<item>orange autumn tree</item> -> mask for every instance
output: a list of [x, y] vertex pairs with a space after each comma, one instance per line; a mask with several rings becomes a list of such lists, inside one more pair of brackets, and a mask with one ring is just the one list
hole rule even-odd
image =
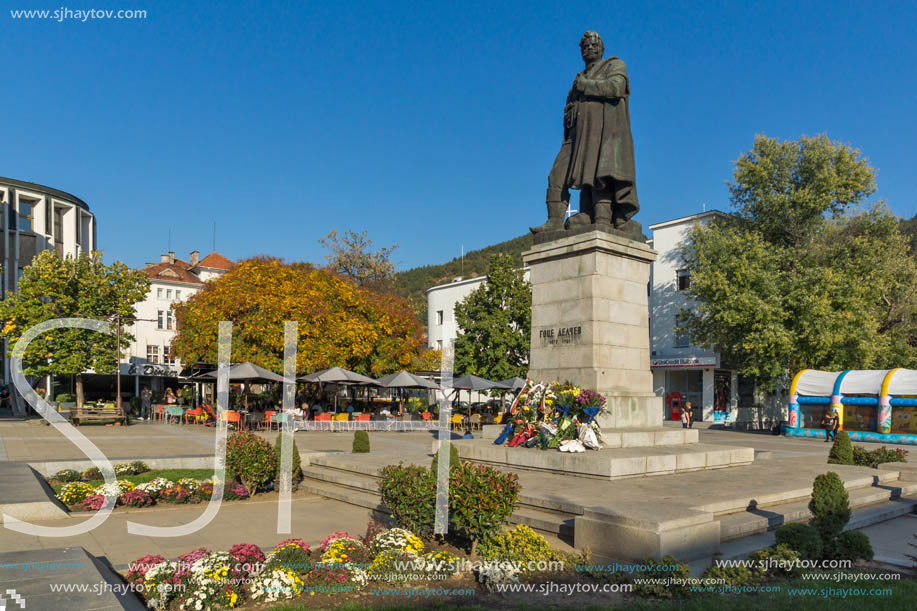
[[217, 363], [218, 322], [233, 321], [232, 363], [249, 361], [278, 373], [283, 372], [284, 321], [299, 321], [297, 374], [338, 366], [375, 377], [410, 367], [412, 360], [422, 352], [424, 342], [421, 328], [403, 299], [360, 288], [353, 282], [306, 263], [287, 264], [276, 258], [257, 257], [240, 262], [221, 278], [208, 282], [205, 288], [175, 307], [179, 330], [172, 342], [172, 351], [186, 363], [202, 362]]

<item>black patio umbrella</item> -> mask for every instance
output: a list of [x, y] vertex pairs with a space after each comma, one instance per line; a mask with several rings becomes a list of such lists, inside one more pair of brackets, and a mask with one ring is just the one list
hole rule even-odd
[[[359, 385], [377, 385], [377, 381], [369, 377], [338, 367], [334, 367], [305, 375], [297, 379], [301, 381], [321, 384], [325, 383]], [[337, 394], [335, 394], [334, 401], [335, 413], [337, 413]]]
[[526, 384], [526, 380], [518, 377], [515, 377], [504, 380], [498, 382], [498, 388], [502, 387], [508, 390], [518, 391], [522, 389]]
[[471, 392], [474, 391], [488, 390], [496, 388], [501, 389], [506, 389], [499, 383], [495, 382], [473, 375], [467, 375], [453, 380], [452, 386], [456, 391], [465, 390], [469, 390], [469, 409], [468, 414], [470, 420], [471, 417]]
[[[264, 381], [271, 382], [284, 382], [284, 377], [265, 369], [250, 362], [246, 362], [233, 365], [229, 368], [229, 377], [230, 381], [243, 381], [251, 383]], [[218, 370], [204, 375], [201, 377], [218, 378]], [[247, 411], [248, 385], [244, 394], [245, 407]]]
[[440, 386], [434, 382], [406, 371], [401, 371], [378, 379], [376, 383], [380, 386], [387, 388], [413, 388], [439, 390]]

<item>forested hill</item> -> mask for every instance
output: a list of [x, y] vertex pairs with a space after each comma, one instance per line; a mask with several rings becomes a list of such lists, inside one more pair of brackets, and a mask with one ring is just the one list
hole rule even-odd
[[470, 278], [488, 274], [487, 261], [489, 256], [496, 253], [506, 253], [512, 255], [518, 266], [522, 265], [521, 253], [533, 247], [533, 237], [530, 233], [522, 236], [477, 250], [466, 252], [463, 265], [461, 257], [457, 257], [443, 264], [423, 266], [395, 273], [395, 292], [408, 300], [420, 320], [426, 325], [426, 300], [425, 291], [431, 287], [452, 281], [456, 277]]

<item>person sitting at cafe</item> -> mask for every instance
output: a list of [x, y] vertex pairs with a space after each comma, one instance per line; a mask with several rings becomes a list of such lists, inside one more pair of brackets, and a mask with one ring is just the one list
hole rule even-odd
[[465, 427], [465, 432], [462, 438], [463, 439], [472, 439], [474, 438], [470, 427]]

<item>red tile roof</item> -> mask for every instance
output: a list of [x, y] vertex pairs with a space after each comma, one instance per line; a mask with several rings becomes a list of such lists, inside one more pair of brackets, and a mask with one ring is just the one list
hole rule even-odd
[[217, 252], [212, 252], [199, 261], [198, 266], [201, 267], [207, 267], [215, 269], [219, 269], [228, 270], [232, 268], [234, 264], [233, 262]]
[[187, 284], [202, 284], [204, 283], [188, 270], [189, 264], [176, 258], [174, 263], [165, 262], [148, 265], [140, 271], [146, 274], [151, 280], [168, 282], [169, 281], [186, 283]]

